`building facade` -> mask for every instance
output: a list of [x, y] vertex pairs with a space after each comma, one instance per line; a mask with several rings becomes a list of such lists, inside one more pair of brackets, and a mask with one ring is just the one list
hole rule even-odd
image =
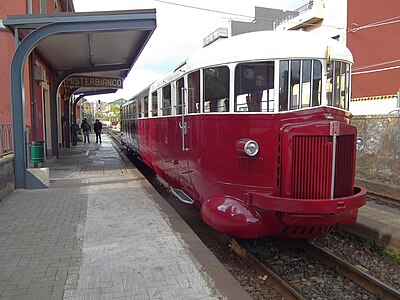
[[[215, 36], [214, 40], [247, 32], [262, 30], [298, 30], [316, 32], [337, 40], [347, 45], [353, 54], [354, 60], [352, 82], [352, 99], [350, 105], [350, 111], [354, 114], [386, 114], [400, 107], [400, 56], [400, 42], [398, 38], [400, 30], [400, 0], [387, 0], [383, 2], [378, 0], [311, 0], [294, 11], [285, 11], [268, 8], [255, 7], [255, 19], [251, 22], [231, 21], [226, 31], [228, 35], [216, 37], [215, 32], [205, 39]], [[223, 32], [220, 28], [218, 32]]]
[[372, 0], [367, 1], [357, 0], [348, 0], [348, 11], [347, 22], [348, 26], [347, 37], [347, 44], [353, 53], [355, 62], [353, 68], [352, 85], [353, 107], [358, 107], [363, 108], [365, 114], [386, 114], [392, 110], [400, 106], [399, 92], [400, 88], [400, 41], [399, 37], [400, 29], [400, 1], [396, 0], [388, 0], [384, 1]]
[[400, 59], [398, 54], [400, 50], [400, 42], [398, 38], [400, 30], [400, 2], [396, 0], [388, 0], [383, 2], [378, 0], [339, 0], [335, 1], [323, 0], [315, 0], [308, 3], [289, 15], [277, 20], [276, 30], [294, 30], [315, 31], [329, 36], [346, 44], [353, 53], [354, 61], [352, 73], [352, 98], [349, 109], [355, 114], [386, 114], [400, 106], [399, 92], [400, 88]]
[[[51, 135], [51, 119], [50, 111], [51, 105], [56, 105], [50, 101], [50, 92], [54, 82], [55, 75], [46, 59], [35, 50], [27, 58], [24, 68], [23, 81], [24, 79], [25, 107], [25, 124], [26, 128], [29, 133], [30, 140], [39, 140], [45, 142], [45, 146], [46, 154], [51, 155], [52, 150]], [[12, 124], [12, 107], [10, 87], [10, 67], [17, 44], [17, 42], [13, 34], [4, 28], [2, 20], [6, 20], [8, 15], [20, 15], [53, 14], [63, 12], [74, 12], [74, 8], [72, 0], [14, 0], [12, 1], [0, 1], [0, 40], [3, 48], [0, 54], [0, 95], [0, 124]], [[60, 144], [62, 137], [61, 127], [59, 127]], [[62, 90], [58, 97], [63, 98]], [[61, 106], [58, 111], [62, 113], [63, 108]]]

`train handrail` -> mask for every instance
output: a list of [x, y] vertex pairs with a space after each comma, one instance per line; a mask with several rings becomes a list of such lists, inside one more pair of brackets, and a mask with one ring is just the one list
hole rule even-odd
[[10, 124], [0, 124], [0, 158], [2, 158], [5, 156], [13, 153], [13, 138], [12, 125]]

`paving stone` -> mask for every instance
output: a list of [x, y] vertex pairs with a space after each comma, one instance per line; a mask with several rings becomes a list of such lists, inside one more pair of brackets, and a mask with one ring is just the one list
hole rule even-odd
[[222, 299], [212, 282], [206, 278], [184, 243], [174, 232], [165, 216], [143, 187], [141, 176], [133, 166], [124, 162], [105, 135], [102, 144], [83, 144], [61, 151], [60, 158], [45, 162], [50, 170], [51, 188], [40, 190], [16, 190], [0, 203], [0, 299], [8, 299], [114, 299]]

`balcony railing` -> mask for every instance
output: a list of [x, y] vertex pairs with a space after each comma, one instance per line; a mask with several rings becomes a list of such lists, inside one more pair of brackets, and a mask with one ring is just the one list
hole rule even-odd
[[312, 9], [314, 4], [314, 1], [310, 0], [309, 3], [306, 4], [288, 14], [280, 18], [275, 21], [275, 26], [281, 25], [283, 23], [287, 22], [292, 19], [293, 19], [301, 14], [305, 13], [307, 11]]
[[0, 127], [0, 158], [4, 157], [6, 155], [13, 153], [13, 140], [12, 125], [10, 124], [1, 124]]

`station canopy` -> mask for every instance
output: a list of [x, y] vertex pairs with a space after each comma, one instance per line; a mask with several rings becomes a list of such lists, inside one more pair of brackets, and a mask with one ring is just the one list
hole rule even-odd
[[[46, 60], [57, 75], [67, 74], [83, 76], [114, 77], [126, 78], [126, 77], [156, 28], [156, 14], [155, 9], [75, 13], [24, 15], [10, 15], [4, 23], [9, 29], [13, 31], [17, 39], [22, 40], [32, 32], [51, 24], [59, 24], [65, 27], [74, 26], [78, 29], [71, 32], [60, 27], [60, 31], [42, 38], [36, 45], [35, 50], [40, 56]], [[86, 93], [101, 94], [102, 90], [110, 93], [110, 87], [80, 87], [74, 93]], [[94, 23], [104, 24], [104, 30], [90, 30]]]
[[[26, 171], [28, 167], [26, 159], [25, 122], [25, 98], [23, 90], [23, 83], [22, 72], [28, 56], [33, 51], [45, 61], [55, 74], [55, 78], [50, 97], [52, 102], [56, 101], [57, 89], [64, 79], [71, 75], [80, 75], [125, 78], [131, 69], [150, 38], [156, 27], [156, 12], [155, 9], [138, 10], [103, 12], [47, 14], [33, 15], [12, 15], [2, 22], [6, 27], [14, 33], [17, 46], [11, 63], [10, 73], [11, 81], [11, 96], [13, 121], [14, 167], [15, 188], [28, 188], [33, 181]], [[83, 94], [98, 94], [109, 92], [109, 89], [83, 87], [73, 92]], [[52, 130], [52, 149], [58, 158], [58, 130]], [[58, 128], [56, 105], [51, 105], [51, 128]]]

